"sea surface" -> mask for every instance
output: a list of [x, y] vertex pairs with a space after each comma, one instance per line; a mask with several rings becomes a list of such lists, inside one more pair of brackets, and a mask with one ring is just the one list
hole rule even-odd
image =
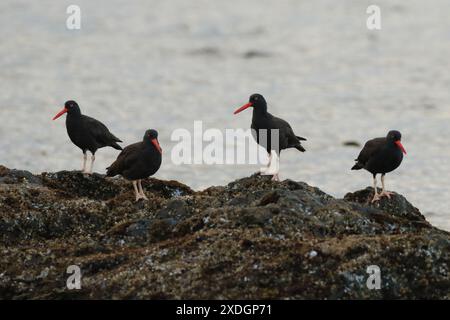
[[[179, 180], [197, 189], [223, 184], [258, 171], [259, 165], [175, 165], [171, 160], [171, 150], [176, 143], [170, 137], [175, 129], [185, 128], [192, 132], [195, 120], [202, 120], [204, 128], [230, 129], [250, 127], [251, 110], [235, 116], [231, 113], [247, 101], [250, 94], [257, 92], [263, 94], [269, 103], [269, 111], [289, 121], [297, 134], [308, 138], [305, 154], [291, 149], [282, 153], [280, 177], [304, 181], [337, 197], [372, 184], [371, 177], [367, 172], [350, 170], [360, 148], [343, 146], [344, 142], [353, 141], [363, 144], [367, 139], [386, 135], [389, 129], [401, 130], [407, 154], [399, 169], [387, 176], [387, 187], [402, 194], [422, 211], [431, 223], [443, 229], [450, 230], [450, 164], [450, 2], [446, 0], [373, 1], [289, 0], [213, 1], [209, 0], [129, 1], [108, 0], [40, 1], [2, 0], [0, 4], [0, 164], [34, 172], [81, 169], [82, 154], [68, 139], [63, 118], [51, 121], [67, 99], [74, 99], [79, 103], [83, 112], [104, 122], [126, 145], [141, 140], [145, 129], [154, 128], [159, 131], [161, 145], [164, 150], [163, 165], [155, 177]], [[103, 173], [119, 152], [108, 147], [97, 152], [96, 171]], [[376, 3], [381, 9], [381, 30], [366, 29], [367, 7]], [[66, 9], [72, 3], [81, 7], [81, 30], [68, 30]]]

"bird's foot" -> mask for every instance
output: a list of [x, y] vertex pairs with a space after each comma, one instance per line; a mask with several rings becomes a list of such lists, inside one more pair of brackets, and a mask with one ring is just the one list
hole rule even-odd
[[264, 173], [264, 175], [277, 175], [278, 173], [278, 171], [274, 169], [267, 168], [267, 169]]
[[147, 201], [149, 200], [147, 196], [146, 198], [146, 196], [143, 192], [141, 195], [141, 199], [143, 199]]
[[375, 194], [372, 200], [371, 199], [371, 203], [373, 203], [379, 201], [381, 198], [379, 194], [375, 193]]
[[274, 174], [271, 180], [274, 181], [278, 181], [279, 182], [280, 181], [279, 174], [277, 173], [275, 174]]
[[383, 191], [382, 191], [379, 196], [381, 197], [379, 198], [384, 197], [388, 197], [386, 198], [391, 199], [391, 196], [395, 195], [394, 194], [393, 192]]
[[266, 168], [261, 168], [259, 171], [260, 175], [265, 175], [267, 171], [269, 168], [268, 167]]
[[136, 202], [139, 202], [141, 200], [147, 201], [149, 199], [144, 195], [138, 194], [140, 195], [136, 195]]

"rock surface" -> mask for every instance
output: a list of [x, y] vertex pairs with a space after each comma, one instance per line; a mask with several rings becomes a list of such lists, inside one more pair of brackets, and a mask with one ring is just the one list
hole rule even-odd
[[[109, 179], [97, 174], [87, 177], [77, 172], [62, 172], [34, 175], [26, 171], [12, 170], [0, 166], [0, 298], [7, 299], [303, 299], [450, 299], [450, 234], [434, 227], [402, 196], [397, 194], [374, 205], [368, 203], [373, 189], [369, 188], [346, 195], [344, 199], [336, 199], [305, 183], [286, 180], [280, 183], [272, 182], [269, 177], [255, 175], [232, 182], [225, 186], [211, 187], [198, 193], [178, 182], [149, 179], [143, 184], [150, 201], [135, 203], [131, 184], [119, 178]], [[82, 274], [82, 290], [66, 289], [67, 269], [70, 265], [80, 266]], [[366, 284], [369, 275], [367, 267], [377, 265], [381, 272], [381, 289], [369, 290]]]

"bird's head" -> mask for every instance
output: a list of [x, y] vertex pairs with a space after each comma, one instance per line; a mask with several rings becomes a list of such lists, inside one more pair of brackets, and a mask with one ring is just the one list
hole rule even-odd
[[408, 154], [407, 153], [401, 142], [401, 134], [399, 131], [395, 130], [392, 130], [388, 132], [387, 137], [386, 137], [388, 141], [390, 141], [396, 145], [404, 154]]
[[267, 110], [267, 104], [264, 98], [261, 94], [252, 94], [249, 99], [249, 102], [245, 104], [239, 108], [235, 111], [234, 110], [234, 114], [240, 113], [242, 111], [250, 107], [252, 107], [256, 110], [263, 111], [261, 112], [266, 112]]
[[59, 113], [54, 116], [53, 120], [55, 120], [61, 116], [66, 113], [71, 114], [81, 114], [80, 108], [76, 102], [72, 100], [70, 100], [65, 102], [64, 107]]
[[150, 129], [146, 131], [144, 136], [143, 138], [144, 142], [150, 141], [153, 146], [162, 154], [162, 149], [159, 144], [158, 137], [158, 133], [157, 131], [153, 129]]

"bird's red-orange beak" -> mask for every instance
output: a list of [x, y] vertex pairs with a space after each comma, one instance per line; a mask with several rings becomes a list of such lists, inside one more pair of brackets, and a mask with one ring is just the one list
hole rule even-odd
[[246, 104], [234, 111], [234, 114], [240, 113], [242, 111], [252, 106], [253, 104], [250, 102]]
[[402, 152], [406, 155], [407, 153], [400, 140], [396, 140], [398, 141], [395, 141], [395, 144], [400, 148]]
[[56, 114], [52, 120], [55, 120], [67, 112], [68, 110], [67, 108], [63, 108], [58, 114]]
[[162, 150], [157, 139], [152, 139], [151, 141], [152, 143], [161, 154], [162, 154]]

